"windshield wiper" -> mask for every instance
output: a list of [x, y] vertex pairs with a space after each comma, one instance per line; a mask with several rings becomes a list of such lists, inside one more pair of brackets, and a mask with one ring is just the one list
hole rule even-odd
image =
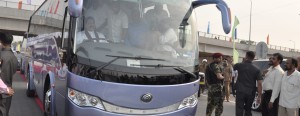
[[119, 59], [126, 59], [141, 60], [148, 60], [163, 61], [167, 61], [163, 59], [148, 58], [138, 56], [138, 57], [123, 56], [110, 55], [106, 55], [106, 56], [111, 57], [116, 57], [114, 59], [98, 67], [89, 73], [94, 73], [96, 71], [101, 70], [115, 61]]
[[180, 68], [181, 66], [166, 65], [159, 64], [155, 65], [134, 65], [134, 64], [131, 66], [136, 66], [151, 67], [157, 68], [168, 67], [173, 67], [173, 69], [183, 74], [187, 73], [188, 74], [194, 77], [194, 78], [198, 77], [193, 73], [188, 71], [182, 68]]

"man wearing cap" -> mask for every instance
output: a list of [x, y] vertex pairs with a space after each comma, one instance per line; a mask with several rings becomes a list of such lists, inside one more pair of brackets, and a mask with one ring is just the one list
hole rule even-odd
[[[14, 74], [16, 73], [17, 67], [18, 62], [16, 57], [12, 51], [11, 48], [11, 44], [13, 40], [13, 36], [11, 35], [0, 32], [0, 43], [2, 44], [2, 48], [0, 54], [1, 65], [0, 66], [1, 73], [0, 74], [1, 78], [6, 85], [11, 88], [12, 86], [12, 79]], [[8, 116], [12, 98], [12, 95], [2, 94], [0, 96], [0, 116]]]
[[223, 74], [223, 68], [220, 63], [221, 63], [223, 54], [219, 53], [215, 53], [211, 56], [213, 57], [213, 62], [208, 65], [205, 72], [205, 76], [207, 81], [208, 87], [208, 101], [206, 111], [206, 116], [211, 116], [214, 109], [216, 108], [215, 112], [215, 116], [219, 116], [222, 114], [223, 110], [224, 93], [223, 88], [223, 80], [224, 78], [222, 74]]
[[228, 62], [226, 58], [223, 62], [224, 72], [223, 71], [224, 77], [224, 81], [225, 95], [226, 101], [229, 102], [230, 96], [230, 85], [232, 78], [232, 71], [233, 73], [232, 65], [229, 63]]
[[[203, 74], [203, 77], [202, 75], [198, 75], [200, 76], [200, 80], [199, 84], [200, 84], [198, 92], [198, 97], [200, 97], [200, 94], [203, 93], [206, 87], [205, 84], [206, 86], [205, 82], [205, 78]], [[204, 73], [207, 65], [207, 61], [208, 60], [204, 59], [202, 60], [202, 64], [199, 65], [199, 72]]]
[[203, 63], [199, 65], [199, 68], [200, 72], [205, 72], [205, 70], [207, 66], [207, 59], [203, 59], [202, 62]]

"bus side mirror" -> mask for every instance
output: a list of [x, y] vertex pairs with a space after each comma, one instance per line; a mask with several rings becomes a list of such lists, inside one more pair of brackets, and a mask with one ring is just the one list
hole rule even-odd
[[193, 1], [192, 4], [193, 9], [198, 7], [201, 6], [211, 4], [216, 4], [216, 6], [221, 13], [222, 15], [222, 20], [223, 30], [226, 34], [230, 33], [231, 29], [231, 12], [229, 8], [226, 3], [222, 0], [195, 0], [197, 1]]
[[230, 33], [231, 29], [231, 12], [230, 7], [229, 9], [226, 5], [222, 4], [217, 4], [217, 7], [220, 11], [222, 16], [222, 20], [223, 30], [226, 34]]
[[68, 0], [68, 5], [69, 11], [68, 9], [70, 16], [71, 16], [76, 18], [80, 16], [82, 12], [83, 4], [83, 0]]

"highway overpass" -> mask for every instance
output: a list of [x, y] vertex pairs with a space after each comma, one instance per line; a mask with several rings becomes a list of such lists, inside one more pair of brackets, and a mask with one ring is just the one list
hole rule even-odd
[[[225, 55], [232, 56], [233, 52], [233, 43], [230, 39], [230, 37], [223, 36], [214, 34], [208, 34], [203, 32], [199, 32], [199, 49], [200, 55], [199, 53], [200, 59], [206, 58], [209, 59], [211, 54], [212, 53], [219, 52], [224, 54]], [[268, 45], [269, 50], [268, 51], [268, 56], [270, 56], [274, 53], [280, 53], [287, 58], [288, 57], [299, 57], [300, 55], [300, 50], [295, 50], [291, 48], [274, 45]], [[239, 61], [242, 61], [242, 58], [244, 58], [247, 51], [256, 51], [256, 48], [257, 42], [252, 41], [249, 45], [247, 40], [236, 39], [236, 48], [239, 53]]]

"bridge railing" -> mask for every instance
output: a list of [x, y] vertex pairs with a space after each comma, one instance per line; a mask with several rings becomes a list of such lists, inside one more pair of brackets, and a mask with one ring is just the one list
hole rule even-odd
[[[198, 35], [203, 37], [215, 39], [229, 42], [233, 42], [232, 41], [231, 37], [220, 35], [214, 34], [210, 34], [203, 32], [198, 32]], [[275, 45], [268, 45], [269, 50], [270, 49], [283, 51], [290, 52], [295, 52], [300, 53], [300, 50], [298, 49], [294, 49], [286, 47]], [[234, 40], [236, 41], [234, 42], [242, 44], [249, 45], [249, 44], [252, 45], [256, 46], [258, 42], [246, 40], [240, 39], [238, 38]]]
[[28, 4], [17, 2], [10, 1], [0, 0], [0, 7], [14, 8], [18, 9], [19, 7], [19, 5], [21, 5], [20, 9], [24, 10], [28, 10], [33, 11], [37, 10], [39, 6], [38, 5], [34, 5]]

